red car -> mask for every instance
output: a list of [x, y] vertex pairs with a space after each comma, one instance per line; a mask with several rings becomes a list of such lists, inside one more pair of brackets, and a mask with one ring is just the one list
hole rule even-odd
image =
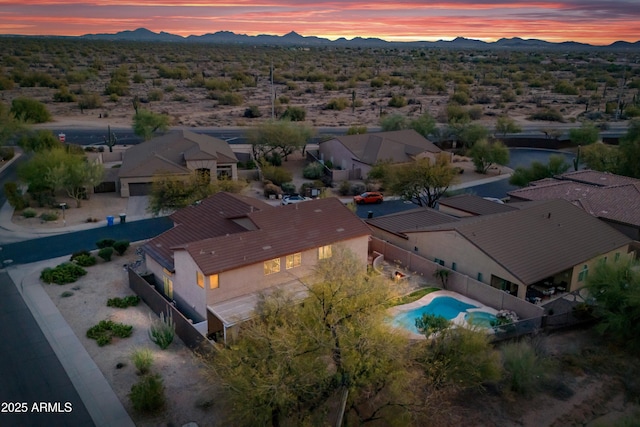
[[383, 195], [379, 192], [366, 192], [359, 195], [354, 196], [354, 202], [357, 204], [374, 204], [372, 203], [378, 204], [383, 202]]

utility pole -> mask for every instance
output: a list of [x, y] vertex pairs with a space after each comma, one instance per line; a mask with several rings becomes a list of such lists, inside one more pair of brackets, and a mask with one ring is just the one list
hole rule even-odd
[[274, 82], [273, 75], [274, 71], [273, 68], [273, 64], [271, 61], [270, 70], [270, 84], [271, 112], [271, 117], [273, 121], [275, 118], [275, 98], [274, 87], [273, 80]]

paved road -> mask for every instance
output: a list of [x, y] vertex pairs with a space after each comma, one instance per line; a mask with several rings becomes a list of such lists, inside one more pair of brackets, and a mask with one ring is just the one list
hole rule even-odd
[[[27, 426], [31, 427], [68, 426], [93, 426], [94, 424], [79, 395], [17, 289], [6, 272], [0, 272], [0, 406], [0, 426]], [[59, 413], [41, 413], [32, 411], [34, 403], [41, 403], [61, 404], [58, 409], [71, 411]], [[12, 409], [16, 407], [5, 405], [26, 403], [27, 413], [4, 412]], [[71, 406], [64, 406], [68, 402]]]
[[160, 217], [121, 224], [117, 223], [110, 227], [106, 226], [80, 231], [3, 245], [0, 254], [3, 262], [11, 260], [11, 265], [24, 264], [62, 256], [84, 249], [91, 250], [96, 249], [95, 242], [103, 238], [112, 238], [118, 240], [127, 240], [131, 242], [148, 239], [157, 235], [171, 228], [173, 222], [167, 217]]

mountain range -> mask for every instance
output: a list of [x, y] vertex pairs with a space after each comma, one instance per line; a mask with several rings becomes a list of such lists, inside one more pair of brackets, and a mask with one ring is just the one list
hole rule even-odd
[[342, 38], [334, 40], [313, 36], [303, 36], [293, 31], [282, 36], [264, 34], [253, 36], [225, 31], [185, 37], [165, 32], [156, 33], [145, 28], [114, 33], [90, 34], [74, 37], [77, 38], [94, 40], [162, 42], [189, 42], [233, 44], [270, 45], [307, 47], [317, 46], [366, 47], [394, 47], [427, 48], [431, 47], [463, 49], [536, 49], [589, 50], [593, 49], [624, 50], [640, 50], [640, 40], [633, 43], [622, 41], [618, 41], [606, 46], [598, 46], [570, 41], [558, 43], [535, 39], [509, 38], [503, 38], [493, 42], [486, 42], [479, 40], [458, 37], [450, 41], [441, 40], [437, 41], [392, 42], [377, 38], [365, 38], [357, 37], [349, 40]]

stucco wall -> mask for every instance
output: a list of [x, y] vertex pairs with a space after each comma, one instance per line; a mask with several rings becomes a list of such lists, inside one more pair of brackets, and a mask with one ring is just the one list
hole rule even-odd
[[334, 166], [339, 166], [344, 170], [349, 170], [355, 167], [352, 159], [355, 155], [336, 139], [325, 141], [319, 144], [319, 151], [321, 160], [327, 161], [330, 160]]
[[174, 281], [174, 294], [180, 296], [186, 304], [187, 304], [195, 311], [204, 318], [206, 318], [207, 309], [206, 308], [206, 299], [205, 290], [197, 285], [197, 274], [198, 268], [196, 264], [186, 251], [182, 250], [174, 251], [174, 259], [175, 273], [173, 277]]
[[585, 281], [579, 281], [579, 274], [585, 265], [587, 266], [588, 272], [587, 276], [593, 272], [598, 263], [606, 257], [607, 259], [606, 263], [612, 263], [615, 259], [616, 253], [619, 253], [619, 260], [625, 261], [629, 259], [629, 245], [625, 245], [621, 247], [604, 254], [595, 257], [587, 261], [574, 266], [571, 277], [571, 281], [567, 291], [573, 291], [586, 285]]

